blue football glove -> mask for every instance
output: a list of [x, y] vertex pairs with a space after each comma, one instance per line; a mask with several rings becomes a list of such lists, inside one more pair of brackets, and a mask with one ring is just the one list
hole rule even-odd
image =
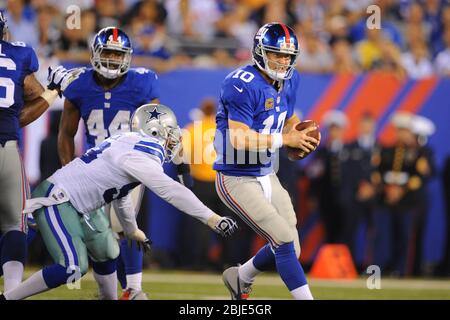
[[190, 173], [190, 167], [189, 165], [185, 163], [180, 163], [182, 164], [177, 165], [177, 175], [180, 182], [182, 184], [188, 188], [191, 189], [193, 188], [194, 182], [192, 177]]

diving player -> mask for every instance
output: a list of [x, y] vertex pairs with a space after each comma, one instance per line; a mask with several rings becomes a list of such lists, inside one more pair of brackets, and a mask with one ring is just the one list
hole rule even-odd
[[[129, 132], [130, 115], [141, 105], [148, 103], [159, 103], [160, 88], [156, 74], [150, 70], [143, 68], [130, 68], [132, 51], [131, 39], [120, 29], [113, 27], [107, 27], [98, 32], [91, 46], [91, 62], [92, 68], [84, 69], [78, 80], [72, 83], [64, 93], [65, 99], [58, 137], [58, 152], [63, 165], [69, 163], [74, 157], [74, 137], [77, 131], [80, 118], [82, 118], [86, 129], [87, 147], [91, 148], [100, 144], [107, 138], [118, 133]], [[119, 266], [125, 266], [126, 279], [119, 271], [119, 279], [123, 289], [122, 300], [142, 300], [148, 298], [141, 288], [143, 255], [134, 244], [130, 247], [126, 239], [122, 239], [120, 247], [121, 255]], [[111, 218], [113, 231], [119, 232], [123, 231], [115, 216], [114, 211], [109, 205], [105, 207], [106, 214]], [[144, 188], [139, 186], [132, 193], [134, 206], [137, 214], [139, 210]]]
[[32, 212], [47, 248], [55, 263], [46, 267], [34, 274], [14, 289], [6, 291], [0, 298], [10, 300], [22, 299], [78, 279], [88, 271], [88, 256], [95, 262], [93, 270], [101, 271], [94, 274], [99, 285], [101, 299], [117, 299], [117, 280], [115, 269], [115, 260], [119, 253], [119, 247], [105, 216], [97, 210], [106, 204], [114, 202], [116, 213], [127, 237], [149, 248], [149, 241], [144, 233], [137, 226], [134, 207], [127, 195], [134, 188], [142, 183], [156, 194], [179, 209], [198, 219], [223, 236], [230, 236], [237, 228], [235, 221], [228, 217], [221, 217], [208, 208], [188, 189], [165, 174], [162, 167], [164, 162], [171, 161], [179, 153], [181, 146], [181, 132], [174, 114], [168, 107], [158, 104], [147, 104], [138, 108], [132, 117], [130, 126], [132, 131], [113, 136], [60, 169], [36, 188], [32, 199], [27, 201], [26, 212]]

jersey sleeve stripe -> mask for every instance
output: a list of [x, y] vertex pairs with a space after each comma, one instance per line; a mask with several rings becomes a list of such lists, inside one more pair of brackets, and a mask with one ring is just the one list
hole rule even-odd
[[154, 142], [146, 141], [140, 141], [136, 144], [138, 145], [142, 145], [152, 147], [158, 149], [163, 155], [164, 153], [164, 148], [159, 144]]
[[164, 158], [162, 153], [155, 149], [147, 146], [137, 144], [137, 145], [134, 146], [134, 149], [142, 152], [156, 156], [160, 159], [161, 163], [165, 162], [164, 161]]

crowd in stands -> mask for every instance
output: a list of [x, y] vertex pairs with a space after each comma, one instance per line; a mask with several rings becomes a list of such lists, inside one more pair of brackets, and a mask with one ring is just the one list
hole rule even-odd
[[[159, 73], [182, 67], [231, 67], [250, 61], [253, 35], [262, 24], [273, 21], [279, 21], [294, 27], [300, 40], [301, 54], [298, 65], [299, 71], [319, 73], [358, 73], [371, 70], [380, 70], [392, 72], [400, 78], [420, 79], [435, 75], [446, 76], [450, 74], [450, 3], [446, 0], [257, 0], [2, 0], [0, 5], [5, 9], [12, 40], [22, 41], [34, 47], [41, 57], [55, 56], [61, 61], [69, 61], [84, 64], [89, 62], [89, 47], [95, 32], [104, 27], [114, 25], [122, 28], [132, 37], [134, 50], [134, 64], [150, 67]], [[379, 28], [368, 28], [368, 20], [371, 27], [380, 22]]]

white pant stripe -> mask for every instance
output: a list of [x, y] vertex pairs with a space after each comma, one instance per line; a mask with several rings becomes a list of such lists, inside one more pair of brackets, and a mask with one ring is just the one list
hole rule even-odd
[[53, 207], [48, 207], [49, 216], [52, 224], [67, 254], [69, 262], [69, 266], [75, 266], [75, 263], [74, 252], [72, 251], [67, 238], [60, 226], [56, 217]]

